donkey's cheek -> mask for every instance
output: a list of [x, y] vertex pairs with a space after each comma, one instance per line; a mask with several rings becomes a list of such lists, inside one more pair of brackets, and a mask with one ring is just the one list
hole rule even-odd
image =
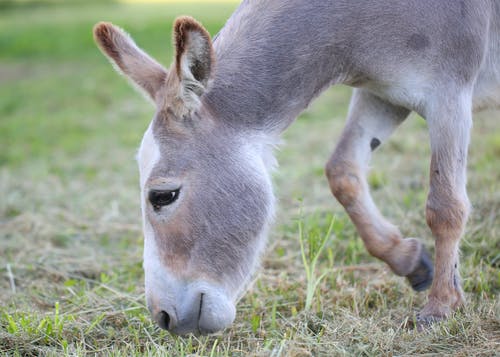
[[161, 222], [152, 222], [154, 234], [154, 239], [158, 250], [158, 254], [161, 264], [174, 273], [178, 275], [183, 275], [187, 273], [191, 256], [192, 248], [194, 244], [192, 237], [181, 224], [175, 224], [175, 221], [168, 224], [165, 224]]

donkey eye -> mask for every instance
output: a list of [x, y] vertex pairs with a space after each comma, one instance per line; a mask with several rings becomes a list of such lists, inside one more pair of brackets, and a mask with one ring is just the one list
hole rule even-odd
[[164, 206], [169, 205], [176, 201], [179, 195], [180, 189], [174, 190], [153, 190], [149, 191], [148, 198], [152, 205], [155, 211], [159, 210]]

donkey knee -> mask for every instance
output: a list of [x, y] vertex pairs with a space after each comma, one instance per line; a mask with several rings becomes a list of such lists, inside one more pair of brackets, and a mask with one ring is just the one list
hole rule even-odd
[[427, 223], [435, 237], [452, 237], [452, 239], [459, 239], [464, 229], [470, 209], [470, 205], [467, 197], [463, 198], [454, 197], [451, 195], [438, 195], [430, 193], [428, 199], [426, 207], [426, 217]]
[[360, 172], [358, 168], [351, 164], [343, 161], [332, 159], [327, 164], [325, 168], [325, 172], [329, 182], [330, 188], [332, 193], [343, 206], [347, 208], [360, 197], [362, 190], [362, 186]]

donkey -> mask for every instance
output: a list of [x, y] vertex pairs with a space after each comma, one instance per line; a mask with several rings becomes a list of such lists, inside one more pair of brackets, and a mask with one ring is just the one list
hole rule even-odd
[[[469, 210], [469, 202], [466, 191], [466, 164], [473, 110], [500, 107], [500, 0], [371, 0], [244, 0], [213, 41], [200, 23], [189, 17], [179, 17], [173, 26], [174, 64], [166, 69], [140, 49], [124, 31], [109, 23], [98, 23], [94, 28], [95, 41], [112, 63], [154, 102], [157, 111], [144, 135], [138, 154], [143, 222], [145, 286], [147, 305], [156, 323], [175, 334], [210, 333], [227, 328], [234, 321], [236, 301], [242, 296], [257, 265], [274, 211], [274, 200], [270, 172], [275, 165], [272, 149], [278, 137], [317, 95], [333, 84], [345, 84], [354, 87], [345, 128], [333, 153], [326, 165], [326, 173], [332, 193], [346, 210], [370, 254], [384, 261], [395, 274], [406, 278], [416, 291], [431, 287], [427, 302], [417, 318], [422, 325], [448, 316], [465, 302], [458, 270], [458, 250]], [[404, 238], [400, 231], [383, 217], [372, 200], [366, 178], [371, 153], [386, 140], [413, 110], [427, 120], [431, 145], [430, 186], [425, 217], [435, 239], [435, 274], [429, 256], [419, 239]]]

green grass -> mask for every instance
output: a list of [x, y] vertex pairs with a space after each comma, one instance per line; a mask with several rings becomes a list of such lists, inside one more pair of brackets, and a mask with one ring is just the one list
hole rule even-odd
[[[462, 274], [469, 305], [453, 317], [420, 334], [402, 327], [425, 302], [425, 293], [413, 293], [403, 278], [395, 277], [386, 266], [369, 256], [345, 213], [329, 192], [323, 169], [343, 126], [351, 89], [340, 87], [328, 91], [313, 104], [285, 134], [285, 144], [277, 154], [281, 166], [274, 178], [280, 209], [257, 281], [239, 304], [234, 326], [215, 336], [176, 338], [154, 326], [145, 307], [142, 264], [142, 242], [137, 171], [134, 155], [154, 109], [118, 76], [93, 44], [91, 30], [94, 23], [101, 20], [112, 21], [127, 29], [141, 46], [166, 65], [172, 57], [170, 28], [176, 15], [189, 14], [200, 19], [213, 35], [222, 27], [235, 4], [168, 4], [78, 3], [50, 1], [19, 6], [14, 1], [0, 10], [0, 355], [137, 355], [208, 356], [411, 355], [420, 354], [493, 355], [500, 350], [500, 164], [499, 112], [490, 112], [476, 116], [469, 161], [469, 194], [474, 207], [462, 245]], [[400, 226], [405, 235], [420, 237], [432, 251], [432, 240], [423, 212], [428, 188], [429, 144], [424, 120], [413, 116], [398, 129], [395, 136], [375, 153], [369, 182], [382, 212]], [[308, 282], [300, 247], [299, 219], [310, 248], [326, 236], [333, 213], [335, 220], [332, 233], [315, 262], [313, 281], [326, 273], [314, 289], [311, 309], [307, 309]]]

